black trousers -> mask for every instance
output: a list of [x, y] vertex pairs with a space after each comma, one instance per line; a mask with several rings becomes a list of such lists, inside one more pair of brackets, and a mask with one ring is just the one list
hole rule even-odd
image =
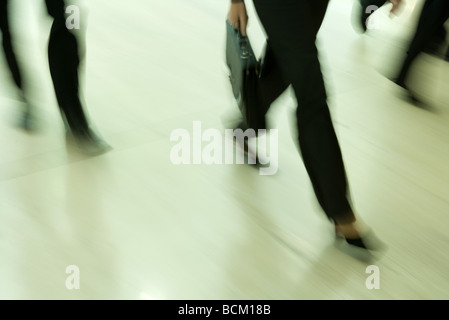
[[402, 65], [398, 76], [397, 77], [396, 82], [401, 85], [405, 85], [410, 67], [421, 52], [428, 46], [430, 42], [444, 27], [445, 22], [449, 17], [449, 0], [426, 0], [421, 12], [416, 31], [407, 51], [407, 55]]
[[9, 16], [9, 11], [8, 0], [0, 0], [0, 30], [2, 34], [2, 45], [6, 60], [7, 64], [9, 68], [14, 81], [18, 88], [22, 90], [22, 77], [20, 69], [17, 61], [16, 54], [13, 48], [11, 35], [10, 31]]
[[54, 20], [50, 32], [48, 48], [48, 56], [51, 75], [59, 107], [65, 121], [65, 123], [74, 134], [84, 134], [88, 129], [88, 121], [80, 99], [79, 84], [79, 73], [80, 55], [78, 41], [75, 35], [66, 27], [65, 6], [65, 0], [45, 0], [48, 12]]
[[267, 51], [271, 57], [266, 71], [260, 81], [260, 91], [264, 112], [268, 111], [271, 104], [291, 85], [294, 91], [298, 103], [297, 110], [297, 122], [299, 146], [304, 163], [312, 183], [318, 201], [328, 217], [341, 223], [349, 223], [355, 220], [347, 195], [347, 182], [345, 170], [339, 143], [333, 126], [327, 102], [327, 97], [316, 45], [316, 37], [323, 21], [328, 4], [328, 0], [254, 0], [255, 8], [268, 37], [268, 47]]

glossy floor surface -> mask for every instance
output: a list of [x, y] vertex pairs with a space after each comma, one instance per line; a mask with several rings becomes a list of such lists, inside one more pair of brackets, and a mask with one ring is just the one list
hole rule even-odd
[[[205, 164], [174, 164], [173, 148], [180, 145], [170, 139], [173, 132], [188, 132], [194, 145], [195, 130], [222, 129], [237, 112], [224, 65], [225, 22], [229, 1], [209, 0], [101, 0], [80, 2], [82, 27], [86, 27], [86, 57], [82, 84], [87, 109], [96, 127], [114, 150], [97, 157], [86, 157], [66, 145], [64, 129], [52, 89], [46, 56], [46, 46], [50, 22], [41, 3], [34, 0], [14, 0], [14, 27], [18, 52], [31, 88], [31, 95], [38, 112], [39, 129], [34, 135], [21, 131], [15, 124], [20, 107], [2, 55], [0, 59], [0, 147], [0, 299], [424, 299], [449, 299], [449, 62], [423, 54], [414, 66], [411, 86], [429, 107], [421, 109], [401, 99], [402, 91], [388, 80], [395, 72], [414, 28], [421, 1], [408, 0], [399, 17], [388, 17], [388, 6], [377, 11], [377, 25], [363, 36], [354, 31], [351, 22], [352, 0], [332, 0], [318, 38], [322, 65], [329, 93], [329, 103], [345, 160], [353, 202], [358, 213], [387, 247], [382, 255], [371, 261], [360, 260], [344, 251], [334, 239], [332, 228], [318, 205], [292, 135], [296, 134], [291, 122], [295, 106], [289, 90], [273, 105], [271, 118], [278, 133], [278, 169], [275, 175], [263, 175], [247, 165]], [[249, 2], [249, 34], [257, 54], [263, 46], [263, 32]]]

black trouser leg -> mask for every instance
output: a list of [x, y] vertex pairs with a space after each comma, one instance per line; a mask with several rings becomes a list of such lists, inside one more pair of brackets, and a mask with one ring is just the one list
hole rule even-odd
[[449, 17], [449, 1], [445, 0], [427, 0], [423, 7], [418, 23], [415, 34], [409, 46], [406, 57], [402, 65], [396, 81], [399, 85], [404, 86], [407, 80], [408, 73], [411, 66], [419, 54], [428, 46], [430, 41], [440, 32], [441, 28], [444, 28], [444, 24]]
[[[327, 97], [316, 46], [316, 36], [324, 17], [329, 0], [255, 0], [254, 4], [262, 24], [267, 34], [274, 58], [279, 71], [270, 79], [271, 83], [278, 83], [278, 92], [287, 84], [291, 84], [298, 102], [297, 113], [298, 136], [301, 153], [319, 203], [328, 217], [341, 223], [354, 222], [354, 217], [347, 196], [347, 183], [344, 165], [338, 141], [335, 133], [327, 103]], [[275, 98], [277, 91], [270, 93], [271, 97], [264, 105], [268, 105]]]
[[7, 63], [15, 83], [19, 89], [23, 90], [22, 83], [22, 78], [15, 53], [13, 48], [10, 30], [9, 23], [8, 4], [8, 0], [0, 0], [0, 30], [2, 34], [2, 43]]
[[65, 15], [65, 5], [64, 0], [46, 0], [47, 10], [54, 20], [52, 26], [49, 39], [48, 52], [50, 71], [58, 103], [66, 123], [74, 134], [80, 134], [85, 133], [88, 129], [88, 122], [81, 103], [79, 95], [79, 77], [78, 73], [80, 60], [79, 55], [79, 49], [76, 37], [66, 26]]

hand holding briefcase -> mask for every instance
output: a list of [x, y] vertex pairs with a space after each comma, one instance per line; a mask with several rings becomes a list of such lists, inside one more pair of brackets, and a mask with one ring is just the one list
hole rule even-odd
[[226, 61], [230, 74], [230, 80], [234, 96], [237, 102], [239, 108], [246, 123], [246, 126], [255, 130], [260, 129], [265, 129], [265, 116], [261, 110], [259, 101], [258, 86], [261, 65], [254, 53], [248, 37], [241, 35], [240, 31], [236, 29], [227, 21], [226, 56]]

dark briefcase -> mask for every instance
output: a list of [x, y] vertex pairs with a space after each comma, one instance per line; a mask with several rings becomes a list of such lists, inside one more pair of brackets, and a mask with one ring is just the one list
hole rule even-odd
[[226, 62], [229, 69], [229, 76], [234, 96], [248, 128], [256, 129], [265, 129], [265, 117], [261, 110], [261, 106], [259, 102], [258, 89], [258, 83], [260, 72], [260, 64], [253, 51], [248, 37], [243, 35], [237, 30], [226, 20], [227, 31], [226, 44]]

